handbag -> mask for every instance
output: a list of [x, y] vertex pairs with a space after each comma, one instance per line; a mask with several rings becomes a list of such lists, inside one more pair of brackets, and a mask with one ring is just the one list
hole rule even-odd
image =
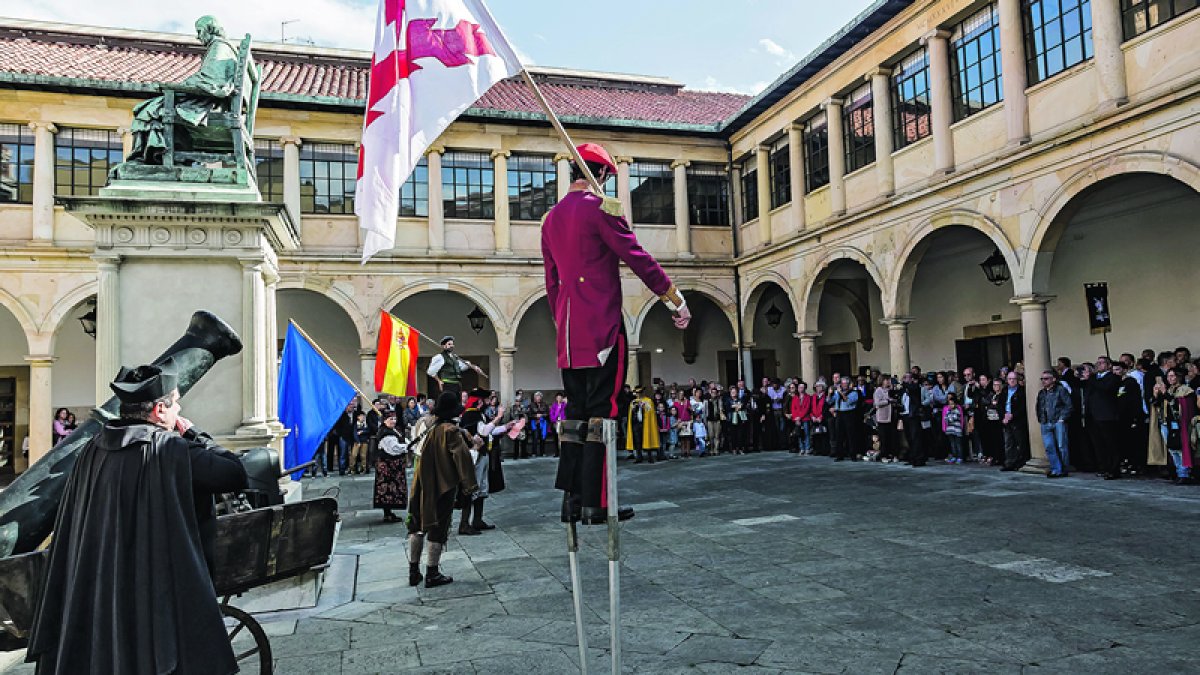
[[1000, 415], [998, 410], [994, 408], [988, 408], [986, 412], [987, 419], [992, 422], [996, 422], [1000, 421]]
[[1171, 421], [1168, 426], [1166, 441], [1166, 447], [1171, 450], [1182, 450], [1182, 436], [1179, 422]]

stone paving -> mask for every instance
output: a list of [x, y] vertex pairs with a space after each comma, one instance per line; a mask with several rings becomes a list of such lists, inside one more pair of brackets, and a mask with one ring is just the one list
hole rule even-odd
[[[1200, 638], [1200, 565], [1190, 531], [1200, 512], [1200, 490], [1149, 480], [1108, 482], [1083, 478], [1055, 480], [976, 467], [833, 463], [827, 458], [770, 453], [674, 461], [652, 465], [621, 464], [621, 497], [640, 511], [623, 529], [623, 646], [626, 673], [1196, 673], [1195, 645]], [[408, 587], [402, 525], [384, 524], [370, 507], [370, 478], [323, 479], [305, 482], [310, 497], [336, 483], [344, 519], [322, 606], [313, 610], [264, 616], [280, 673], [570, 673], [578, 670], [565, 538], [551, 484], [554, 459], [505, 462], [508, 490], [489, 499], [487, 519], [499, 528], [480, 536], [452, 538], [442, 566], [456, 582], [432, 590]], [[588, 527], [580, 536], [592, 672], [608, 672], [605, 527]]]

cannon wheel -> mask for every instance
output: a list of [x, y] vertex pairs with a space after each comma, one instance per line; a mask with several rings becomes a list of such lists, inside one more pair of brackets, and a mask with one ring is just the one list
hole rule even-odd
[[227, 622], [227, 630], [231, 643], [246, 629], [254, 640], [254, 646], [240, 652], [235, 649], [235, 655], [239, 668], [246, 673], [255, 673], [253, 666], [257, 660], [259, 675], [271, 675], [273, 671], [273, 662], [271, 646], [269, 639], [262, 627], [252, 616], [242, 610], [227, 604], [221, 604], [221, 613], [232, 622]]

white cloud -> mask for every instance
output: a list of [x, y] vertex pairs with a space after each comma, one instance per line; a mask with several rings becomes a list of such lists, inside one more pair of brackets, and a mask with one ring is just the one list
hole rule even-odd
[[755, 82], [749, 85], [743, 86], [724, 84], [711, 75], [706, 77], [702, 84], [696, 88], [702, 91], [706, 91], [722, 93], [732, 93], [748, 95], [756, 95], [768, 86], [769, 82], [763, 81]]
[[793, 53], [772, 40], [768, 38], [763, 38], [759, 40], [759, 45], [769, 54], [785, 61], [794, 61], [796, 57]]

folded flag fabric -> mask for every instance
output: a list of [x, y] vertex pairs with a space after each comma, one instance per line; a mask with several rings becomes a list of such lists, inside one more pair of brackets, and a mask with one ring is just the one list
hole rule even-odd
[[[356, 388], [331, 366], [315, 347], [300, 332], [295, 325], [289, 325], [279, 373], [278, 396], [280, 421], [289, 431], [284, 440], [284, 463], [286, 467], [297, 466], [310, 461], [329, 430], [356, 395]], [[292, 478], [300, 478], [300, 472], [296, 472]]]
[[382, 312], [378, 340], [375, 373], [375, 387], [378, 392], [399, 396], [410, 396], [417, 394], [417, 368], [416, 364], [419, 352], [419, 334], [415, 329], [386, 312]]

